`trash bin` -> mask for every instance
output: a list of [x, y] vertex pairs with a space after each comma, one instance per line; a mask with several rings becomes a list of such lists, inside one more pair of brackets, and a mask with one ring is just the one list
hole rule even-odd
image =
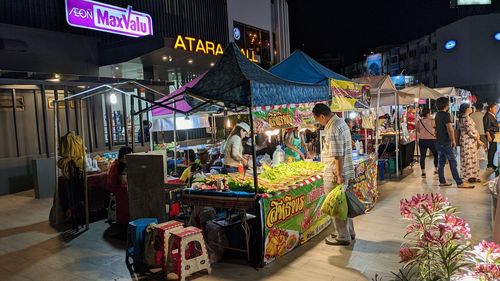
[[392, 157], [388, 159], [388, 169], [389, 173], [396, 173], [396, 158], [394, 157]]
[[380, 180], [384, 180], [384, 174], [387, 161], [387, 159], [379, 159], [378, 162], [378, 170], [379, 178]]

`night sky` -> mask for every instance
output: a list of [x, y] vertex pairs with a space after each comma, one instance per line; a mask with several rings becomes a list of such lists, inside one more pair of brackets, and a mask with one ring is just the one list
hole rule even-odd
[[[317, 59], [323, 54], [329, 53], [334, 57], [340, 56], [344, 58], [340, 66], [344, 66], [363, 59], [363, 55], [380, 46], [404, 43], [430, 33], [442, 26], [455, 21], [463, 16], [465, 12], [471, 13], [484, 12], [484, 8], [474, 8], [474, 10], [462, 11], [450, 8], [450, 0], [374, 0], [370, 1], [348, 0], [288, 0], [289, 8], [291, 47], [292, 52], [298, 48]], [[486, 9], [491, 9], [499, 6], [500, 0], [494, 1], [494, 5]]]

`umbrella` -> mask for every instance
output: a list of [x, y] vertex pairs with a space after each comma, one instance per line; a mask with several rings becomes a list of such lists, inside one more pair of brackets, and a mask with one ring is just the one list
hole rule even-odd
[[444, 95], [437, 91], [422, 84], [418, 84], [420, 85], [405, 88], [399, 91], [401, 91], [401, 92], [414, 95], [415, 98], [422, 99], [436, 99], [444, 96]]
[[453, 96], [457, 96], [458, 94], [457, 90], [453, 87], [444, 87], [440, 88], [434, 88], [434, 90], [435, 90], [441, 94], [441, 95], [445, 96], [449, 96], [449, 97]]

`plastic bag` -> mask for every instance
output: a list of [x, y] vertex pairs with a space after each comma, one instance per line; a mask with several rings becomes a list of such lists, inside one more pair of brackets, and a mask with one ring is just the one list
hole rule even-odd
[[339, 185], [332, 190], [330, 192], [326, 197], [321, 207], [321, 211], [326, 214], [340, 219], [347, 220], [348, 210], [346, 193], [342, 189], [342, 185]]
[[351, 190], [348, 190], [344, 193], [346, 194], [348, 210], [348, 215], [346, 215], [350, 218], [353, 218], [360, 215], [364, 214], [365, 212], [366, 207], [359, 199]]

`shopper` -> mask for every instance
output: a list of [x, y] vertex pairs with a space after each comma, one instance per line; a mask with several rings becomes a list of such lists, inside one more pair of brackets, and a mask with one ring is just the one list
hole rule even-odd
[[410, 131], [416, 130], [415, 129], [416, 111], [414, 106], [412, 105], [410, 105], [407, 109], [406, 113], [407, 129]]
[[187, 166], [187, 167], [183, 172], [179, 180], [185, 183], [190, 183], [192, 179], [194, 174], [201, 171], [201, 166], [197, 160], [196, 157], [194, 150], [190, 149], [184, 151], [184, 155]]
[[493, 141], [495, 137], [495, 132], [499, 132], [499, 128], [498, 123], [496, 118], [497, 110], [497, 105], [494, 103], [490, 103], [487, 108], [487, 112], [483, 118], [484, 130], [489, 144], [488, 153], [488, 163], [487, 167], [496, 170], [497, 166], [493, 164], [495, 154], [497, 149], [497, 143]]
[[470, 116], [474, 122], [475, 123], [475, 127], [480, 136], [480, 140], [484, 143], [485, 143], [486, 145], [487, 141], [486, 135], [484, 129], [483, 120], [485, 113], [483, 110], [483, 103], [477, 103], [475, 106], [475, 110]]
[[[290, 157], [295, 161], [299, 161], [302, 159], [307, 159], [311, 157], [307, 149], [304, 138], [300, 133], [298, 127], [295, 127], [288, 132], [285, 137], [285, 152], [287, 159]], [[303, 149], [305, 152], [304, 154]]]
[[247, 136], [250, 129], [249, 125], [243, 122], [236, 124], [236, 126], [230, 134], [228, 139], [225, 144], [224, 151], [224, 166], [222, 172], [225, 173], [234, 173], [238, 171], [238, 167], [240, 163], [244, 166], [248, 165], [249, 156], [243, 154], [243, 145], [242, 140]]
[[[323, 144], [323, 149], [321, 152], [321, 158], [325, 166], [324, 175], [324, 184], [325, 192], [328, 193], [335, 187], [334, 182], [338, 184], [347, 183], [354, 177], [354, 168], [352, 160], [351, 135], [348, 127], [345, 121], [333, 114], [328, 106], [324, 104], [316, 104], [313, 110], [313, 114], [316, 121], [324, 126], [325, 136], [322, 140]], [[355, 234], [352, 219], [342, 220], [334, 217], [335, 224], [338, 234], [333, 234], [325, 240], [326, 244], [333, 245], [349, 245], [351, 239], [355, 239]]]
[[421, 113], [421, 119], [417, 123], [417, 131], [418, 143], [420, 151], [420, 165], [422, 172], [421, 176], [424, 178], [426, 177], [425, 164], [427, 149], [431, 151], [433, 155], [434, 169], [435, 167], [434, 174], [437, 174], [438, 160], [438, 154], [436, 149], [436, 145], [435, 122], [430, 113], [430, 111], [428, 108], [424, 108]]
[[475, 123], [470, 116], [472, 113], [472, 109], [469, 103], [463, 103], [459, 109], [459, 118], [460, 140], [459, 139], [460, 147], [461, 175], [463, 179], [471, 183], [480, 183], [479, 172], [478, 149], [484, 145], [480, 140], [480, 136], [475, 127]]
[[450, 170], [458, 188], [473, 188], [474, 186], [463, 182], [458, 173], [456, 157], [454, 149], [456, 146], [455, 134], [453, 126], [452, 127], [451, 117], [448, 111], [449, 109], [449, 102], [448, 98], [442, 97], [436, 100], [436, 104], [438, 111], [435, 118], [436, 128], [436, 148], [438, 152], [438, 164], [439, 186], [449, 186], [452, 184], [447, 182], [444, 176], [444, 167], [447, 160], [450, 165]]
[[133, 151], [131, 147], [125, 146], [120, 148], [118, 155], [118, 160], [113, 161], [109, 169], [108, 174], [107, 183], [109, 191], [115, 195], [116, 201], [116, 223], [123, 225], [127, 225], [129, 221], [129, 213], [128, 194], [127, 187], [128, 189], [127, 170], [127, 162], [126, 155], [131, 154]]

